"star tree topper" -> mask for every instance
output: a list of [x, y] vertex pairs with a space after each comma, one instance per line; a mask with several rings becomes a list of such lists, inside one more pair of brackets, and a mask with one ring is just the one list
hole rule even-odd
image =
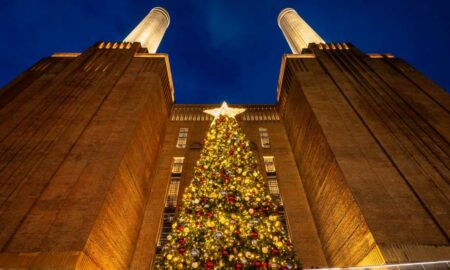
[[214, 116], [214, 120], [218, 118], [221, 115], [225, 115], [233, 118], [237, 115], [244, 112], [247, 109], [241, 108], [232, 108], [228, 107], [228, 104], [224, 101], [221, 106], [220, 108], [219, 108], [204, 110], [204, 113], [210, 114], [210, 115]]

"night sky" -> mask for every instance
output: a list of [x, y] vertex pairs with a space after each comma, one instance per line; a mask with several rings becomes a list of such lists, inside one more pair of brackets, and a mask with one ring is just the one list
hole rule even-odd
[[175, 87], [176, 103], [218, 103], [225, 100], [231, 103], [274, 103], [282, 55], [291, 52], [276, 22], [279, 11], [286, 7], [292, 7], [328, 42], [351, 42], [367, 53], [391, 53], [407, 61], [445, 89], [450, 89], [450, 75], [447, 66], [450, 61], [450, 0], [379, 0], [375, 1], [361, 0], [331, 1], [319, 0], [251, 0], [189, 0], [133, 1], [113, 0], [105, 1], [83, 0], [37, 0], [1, 1], [0, 29], [3, 37], [0, 43], [0, 85], [4, 85], [40, 59], [55, 52], [80, 52], [98, 41], [121, 41], [154, 6], [163, 6], [170, 12], [171, 24], [158, 51], [169, 54]]

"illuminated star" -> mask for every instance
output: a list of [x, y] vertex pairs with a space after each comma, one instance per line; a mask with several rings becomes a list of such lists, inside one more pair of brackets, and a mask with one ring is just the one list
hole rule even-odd
[[218, 118], [221, 115], [229, 116], [234, 118], [237, 115], [244, 112], [247, 109], [241, 108], [232, 108], [228, 107], [227, 103], [224, 101], [221, 106], [220, 108], [219, 108], [204, 110], [204, 113], [210, 114], [210, 115], [214, 116], [214, 119]]

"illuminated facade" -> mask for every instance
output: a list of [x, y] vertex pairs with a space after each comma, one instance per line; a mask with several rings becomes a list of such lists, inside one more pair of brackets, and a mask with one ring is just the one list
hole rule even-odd
[[[169, 14], [157, 13], [158, 31], [150, 46], [136, 42], [97, 43], [82, 53], [58, 53], [41, 60], [5, 87], [0, 96], [1, 167], [0, 172], [0, 268], [13, 269], [150, 269], [170, 228], [184, 189], [192, 178], [194, 165], [198, 160], [204, 137], [213, 117], [202, 112], [219, 105], [175, 104], [168, 55], [154, 53], [169, 23]], [[251, 144], [272, 196], [280, 202], [279, 214], [284, 218], [297, 253], [305, 268], [385, 264], [449, 260], [450, 256], [449, 175], [448, 162], [450, 134], [449, 120], [450, 100], [448, 94], [404, 61], [387, 54], [366, 54], [347, 43], [326, 43], [309, 27], [299, 25], [297, 12], [288, 9], [281, 12], [279, 23], [294, 53], [283, 56], [278, 87], [278, 97], [275, 104], [236, 106], [247, 108], [237, 118]], [[139, 38], [150, 18], [133, 38], [134, 30], [126, 40], [146, 43]], [[447, 263], [422, 266], [426, 269], [447, 269]]]
[[302, 52], [302, 50], [308, 48], [310, 43], [325, 43], [323, 39], [299, 16], [295, 10], [290, 8], [286, 8], [281, 11], [278, 17], [278, 24], [284, 35], [291, 49], [294, 54], [298, 54]]
[[156, 53], [158, 47], [170, 23], [170, 17], [168, 13], [165, 9], [160, 7], [157, 7], [152, 9], [149, 13], [131, 32], [124, 40], [124, 42], [140, 42], [142, 47], [147, 49], [148, 53]]

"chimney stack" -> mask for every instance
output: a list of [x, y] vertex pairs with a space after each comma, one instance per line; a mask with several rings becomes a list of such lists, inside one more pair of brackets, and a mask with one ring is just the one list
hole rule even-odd
[[323, 39], [300, 17], [294, 9], [290, 8], [284, 8], [280, 13], [278, 17], [278, 24], [282, 31], [291, 49], [293, 54], [300, 54], [304, 48], [308, 48], [309, 43], [325, 43]]
[[149, 13], [133, 30], [124, 40], [124, 42], [140, 42], [143, 48], [147, 48], [149, 53], [156, 53], [158, 47], [164, 35], [164, 34], [170, 23], [170, 17], [168, 12], [164, 8], [160, 7], [154, 7]]

